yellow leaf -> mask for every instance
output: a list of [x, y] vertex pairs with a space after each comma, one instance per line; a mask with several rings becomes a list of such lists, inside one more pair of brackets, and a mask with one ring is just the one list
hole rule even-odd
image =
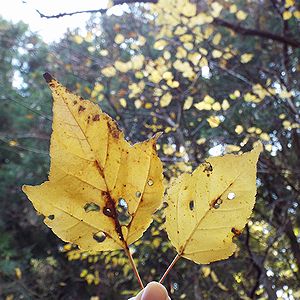
[[194, 65], [198, 65], [200, 61], [201, 57], [201, 54], [199, 53], [189, 53], [188, 56], [189, 61], [191, 61]]
[[187, 3], [182, 7], [181, 12], [184, 15], [188, 17], [192, 17], [196, 15], [196, 11], [197, 9], [196, 4], [193, 4], [189, 2]]
[[189, 110], [191, 107], [193, 103], [193, 99], [190, 95], [189, 98], [188, 96], [184, 103], [183, 110]]
[[204, 267], [202, 267], [201, 270], [203, 273], [203, 277], [205, 278], [209, 276], [211, 272], [211, 271], [210, 267], [206, 266]]
[[241, 21], [245, 20], [247, 18], [248, 14], [241, 10], [237, 12], [236, 15], [237, 19]]
[[167, 198], [168, 206], [165, 211], [166, 217], [166, 229], [173, 246], [177, 249], [178, 255], [202, 264], [207, 264], [211, 262], [228, 258], [236, 250], [236, 246], [233, 242], [233, 238], [240, 234], [251, 214], [255, 202], [256, 188], [256, 165], [259, 154], [262, 150], [262, 145], [260, 144], [250, 152], [245, 153], [241, 155], [234, 155], [230, 154], [222, 157], [212, 157], [208, 159], [202, 164], [191, 174], [185, 173], [173, 181], [167, 193]]
[[185, 33], [186, 33], [187, 29], [187, 28], [182, 26], [178, 26], [177, 28], [176, 26], [176, 29], [174, 33], [176, 35], [181, 35]]
[[174, 76], [173, 76], [172, 72], [168, 71], [164, 73], [163, 73], [162, 77], [164, 78], [162, 79], [168, 80], [172, 80]]
[[138, 40], [138, 44], [141, 46], [143, 46], [146, 42], [147, 41], [145, 37], [140, 35], [139, 34]]
[[283, 19], [285, 20], [289, 20], [292, 16], [292, 12], [290, 11], [284, 11], [283, 14]]
[[265, 144], [265, 149], [269, 152], [273, 151], [272, 150], [272, 145], [271, 144], [267, 144], [266, 146]]
[[213, 104], [215, 101], [215, 99], [209, 95], [205, 95], [204, 99], [202, 100], [206, 103]]
[[130, 64], [117, 60], [118, 61], [115, 61], [114, 65], [115, 69], [123, 73], [125, 73], [129, 71], [131, 66]]
[[218, 45], [220, 42], [222, 38], [222, 35], [219, 33], [217, 33], [212, 40], [212, 42], [214, 45]]
[[152, 220], [151, 214], [161, 205], [163, 192], [162, 173], [162, 165], [156, 153], [155, 147], [157, 136], [132, 146], [124, 139], [124, 135], [118, 128], [116, 123], [109, 116], [102, 112], [98, 105], [73, 94], [54, 79], [47, 72], [44, 76], [53, 94], [53, 119], [50, 152], [51, 161], [49, 177], [47, 181], [37, 186], [23, 186], [23, 190], [33, 204], [37, 211], [45, 216], [45, 224], [50, 227], [55, 234], [63, 240], [78, 245], [81, 250], [94, 251], [101, 251], [119, 249], [128, 249], [128, 245], [137, 240], [149, 226]]
[[234, 4], [232, 4], [229, 9], [230, 13], [236, 13], [237, 11], [237, 6]]
[[99, 52], [101, 56], [107, 56], [108, 54], [108, 50], [104, 49], [102, 50], [99, 51]]
[[237, 134], [241, 134], [243, 131], [243, 127], [241, 125], [237, 125], [235, 129], [235, 131]]
[[212, 57], [215, 58], [220, 58], [222, 56], [222, 52], [220, 50], [214, 49], [212, 52]]
[[298, 19], [300, 19], [300, 11], [298, 10], [299, 11], [294, 11], [294, 17]]
[[114, 40], [116, 44], [120, 44], [124, 42], [125, 38], [122, 34], [118, 34], [116, 35]]
[[288, 8], [294, 5], [295, 5], [295, 0], [286, 0], [285, 3], [285, 7]]
[[83, 41], [83, 37], [79, 35], [75, 35], [73, 38], [74, 42], [78, 44], [81, 44]]
[[103, 68], [101, 71], [102, 74], [107, 77], [114, 77], [116, 74], [116, 70], [113, 66], [110, 66]]
[[164, 51], [163, 56], [166, 60], [169, 60], [171, 57], [171, 53], [168, 51]]
[[204, 144], [206, 142], [206, 138], [200, 138], [195, 142], [199, 145]]
[[165, 107], [169, 105], [171, 103], [172, 99], [172, 95], [169, 93], [167, 93], [163, 95], [160, 100], [160, 105], [161, 107]]
[[223, 8], [223, 6], [218, 2], [213, 2], [211, 5], [212, 11], [211, 15], [215, 18], [219, 17], [220, 14]]
[[155, 42], [153, 46], [155, 50], [156, 49], [159, 50], [163, 50], [166, 45], [168, 44], [167, 41], [163, 40], [159, 40]]
[[126, 108], [127, 104], [126, 99], [124, 98], [120, 98], [119, 101], [121, 106], [125, 108]]
[[216, 111], [220, 111], [221, 110], [221, 106], [219, 102], [215, 102], [212, 106], [212, 109]]
[[196, 103], [193, 105], [199, 110], [211, 110], [212, 106], [210, 105], [212, 104], [206, 103], [203, 101]]
[[265, 133], [261, 133], [260, 135], [260, 139], [264, 140], [265, 141], [270, 141], [270, 137], [269, 134]]
[[222, 103], [222, 108], [223, 110], [227, 110], [230, 106], [229, 102], [227, 101], [229, 100], [224, 99]]
[[16, 268], [15, 269], [15, 274], [17, 279], [21, 279], [22, 277], [22, 272], [20, 268], [18, 267]]
[[286, 99], [286, 98], [290, 98], [292, 95], [292, 93], [285, 90], [284, 90], [280, 92], [279, 95], [280, 97]]
[[211, 117], [207, 118], [207, 122], [208, 122], [211, 128], [215, 128], [218, 127], [221, 122], [220, 118], [217, 116], [209, 116]]
[[230, 153], [239, 151], [241, 148], [239, 146], [233, 145], [226, 145], [225, 148], [225, 153]]
[[83, 269], [80, 274], [81, 279], [82, 278], [86, 277], [87, 273], [88, 275], [88, 270], [87, 269]]
[[135, 100], [134, 104], [137, 110], [138, 109], [143, 105], [141, 104], [143, 104], [141, 100], [137, 99], [138, 100]]
[[18, 146], [19, 143], [18, 142], [14, 140], [11, 140], [8, 142], [9, 146], [14, 147]]
[[242, 55], [240, 59], [241, 63], [245, 64], [246, 63], [247, 63], [252, 60], [253, 56], [254, 55], [250, 53], [246, 53]]
[[131, 57], [132, 68], [135, 70], [139, 70], [143, 67], [144, 61], [145, 59], [143, 55], [136, 55]]

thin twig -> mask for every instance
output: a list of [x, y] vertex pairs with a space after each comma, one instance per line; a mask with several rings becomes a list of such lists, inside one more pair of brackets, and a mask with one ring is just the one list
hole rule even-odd
[[159, 281], [159, 283], [162, 283], [168, 274], [176, 263], [180, 258], [181, 256], [178, 254], [177, 254], [167, 269]]

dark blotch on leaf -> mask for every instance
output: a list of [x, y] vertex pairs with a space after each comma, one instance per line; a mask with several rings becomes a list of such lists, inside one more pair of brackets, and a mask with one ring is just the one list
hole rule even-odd
[[106, 238], [106, 234], [104, 232], [101, 231], [96, 233], [93, 235], [93, 237], [98, 243], [104, 242], [104, 241]]
[[80, 104], [78, 111], [80, 112], [85, 110], [86, 108], [81, 105]]
[[93, 211], [100, 211], [100, 206], [93, 202], [89, 202], [91, 203], [86, 203], [84, 207], [85, 212], [87, 213]]
[[233, 227], [231, 230], [232, 233], [236, 236], [237, 236], [241, 235], [241, 231]]
[[192, 199], [189, 203], [189, 208], [192, 212], [194, 209], [194, 202]]
[[98, 114], [93, 117], [93, 121], [99, 121], [100, 119], [100, 115]]

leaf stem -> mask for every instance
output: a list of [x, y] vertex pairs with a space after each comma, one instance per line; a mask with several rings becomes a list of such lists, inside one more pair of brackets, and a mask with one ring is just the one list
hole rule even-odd
[[181, 256], [178, 254], [177, 254], [167, 269], [161, 278], [159, 282], [160, 283], [162, 283], [168, 274], [179, 259]]
[[141, 278], [138, 271], [135, 263], [131, 253], [128, 246], [125, 249], [125, 251], [128, 257], [130, 263], [133, 269], [135, 275], [138, 281], [141, 288], [144, 289], [144, 286]]

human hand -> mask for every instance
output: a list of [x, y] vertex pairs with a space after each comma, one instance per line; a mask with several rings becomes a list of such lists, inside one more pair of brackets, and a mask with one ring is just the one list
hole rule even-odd
[[151, 282], [135, 297], [128, 299], [129, 300], [171, 300], [169, 296], [165, 287], [159, 283], [155, 282]]

